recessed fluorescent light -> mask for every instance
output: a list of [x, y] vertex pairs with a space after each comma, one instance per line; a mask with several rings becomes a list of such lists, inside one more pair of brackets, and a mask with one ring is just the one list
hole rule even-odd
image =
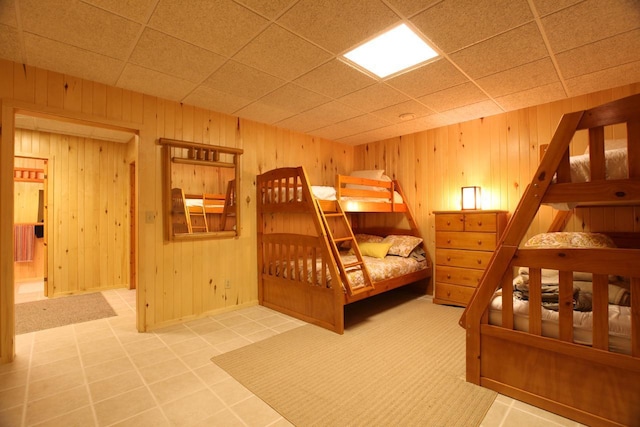
[[382, 78], [406, 69], [435, 57], [439, 55], [405, 24], [401, 24], [385, 33], [357, 47], [344, 55], [349, 60]]

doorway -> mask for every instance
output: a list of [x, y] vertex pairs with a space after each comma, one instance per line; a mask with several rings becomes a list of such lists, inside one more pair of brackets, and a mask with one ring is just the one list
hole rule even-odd
[[[27, 193], [14, 182], [14, 229], [23, 226], [21, 216], [34, 209], [42, 212], [41, 218], [31, 224], [42, 236], [36, 238], [36, 249], [42, 249], [29, 258], [37, 272], [26, 277], [14, 266], [14, 282], [23, 281], [14, 290], [14, 303], [25, 302], [24, 293], [43, 299], [113, 290], [135, 288], [134, 279], [135, 261], [129, 247], [135, 246], [134, 226], [136, 193], [135, 176], [130, 177], [131, 170], [129, 165], [135, 163], [137, 152], [137, 134], [131, 131], [118, 131], [89, 123], [21, 112], [15, 115], [14, 142], [14, 161], [16, 170], [35, 161], [41, 162], [36, 169], [43, 169], [43, 175], [37, 183], [42, 186], [37, 204], [32, 198], [23, 203], [18, 199]], [[24, 233], [28, 242], [29, 229]]]

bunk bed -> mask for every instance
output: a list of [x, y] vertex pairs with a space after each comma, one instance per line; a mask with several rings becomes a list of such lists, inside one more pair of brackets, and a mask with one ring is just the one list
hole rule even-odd
[[[311, 186], [303, 167], [273, 169], [257, 176], [257, 203], [259, 300], [260, 304], [341, 334], [344, 330], [344, 305], [406, 285], [413, 284], [425, 292], [431, 273], [431, 262], [423, 246], [419, 231], [398, 182], [383, 175], [383, 171], [358, 171], [349, 176], [337, 174], [335, 186]], [[390, 223], [366, 223], [373, 217], [388, 219]]]
[[183, 189], [178, 187], [171, 189], [171, 210], [172, 226], [175, 233], [185, 233], [190, 234], [196, 232], [207, 232], [217, 230], [224, 231], [227, 227], [227, 223], [230, 218], [235, 217], [236, 208], [235, 191], [235, 180], [230, 180], [227, 185], [227, 189], [225, 194], [208, 193], [200, 194], [193, 194], [185, 193]]
[[[640, 94], [586, 110], [564, 115], [531, 182], [526, 189], [470, 302], [459, 321], [466, 330], [466, 380], [588, 425], [640, 425], [640, 236], [637, 230], [637, 213], [640, 209]], [[570, 209], [576, 206], [625, 207], [635, 212], [635, 224], [628, 231], [602, 232], [586, 227], [589, 232], [564, 230], [570, 210], [558, 211], [547, 232], [525, 239], [531, 224], [542, 204], [560, 205]], [[605, 148], [605, 126], [626, 125], [625, 162], [628, 170], [615, 177], [607, 167], [610, 154]], [[577, 179], [570, 153], [570, 146], [575, 133], [584, 130], [589, 134], [588, 175], [583, 179]]]

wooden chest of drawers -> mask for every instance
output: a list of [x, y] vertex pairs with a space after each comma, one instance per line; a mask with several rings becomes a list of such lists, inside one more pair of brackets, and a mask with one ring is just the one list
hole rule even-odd
[[494, 251], [508, 219], [507, 211], [489, 210], [484, 211], [474, 210], [472, 211], [443, 211], [435, 212], [436, 249], [435, 260], [435, 284], [434, 299], [435, 303], [466, 306], [474, 291]]

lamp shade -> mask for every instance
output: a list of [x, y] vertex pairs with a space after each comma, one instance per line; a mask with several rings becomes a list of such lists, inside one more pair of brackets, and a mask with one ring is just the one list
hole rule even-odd
[[481, 188], [478, 186], [471, 186], [467, 187], [462, 187], [461, 190], [462, 210], [471, 210], [480, 209], [481, 197]]

